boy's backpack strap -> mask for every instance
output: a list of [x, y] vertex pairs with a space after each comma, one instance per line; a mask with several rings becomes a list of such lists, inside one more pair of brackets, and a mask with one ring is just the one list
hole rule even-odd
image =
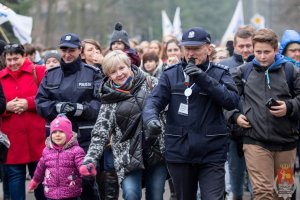
[[293, 63], [289, 62], [285, 62], [287, 63], [284, 63], [284, 69], [287, 82], [291, 95], [294, 97], [294, 93], [293, 78], [294, 67], [295, 67]]
[[[293, 97], [294, 95], [293, 89], [294, 91], [293, 82], [293, 78], [294, 64], [290, 62], [286, 62], [285, 64], [284, 62], [284, 68], [286, 79], [289, 89], [290, 92]], [[247, 82], [247, 80], [253, 68], [253, 64], [252, 62], [248, 62], [247, 64], [246, 62], [244, 69], [242, 77], [243, 78], [243, 82]]]
[[242, 76], [244, 82], [246, 82], [253, 68], [253, 63], [251, 62], [249, 62], [245, 64], [245, 69], [244, 67], [245, 71], [244, 69]]

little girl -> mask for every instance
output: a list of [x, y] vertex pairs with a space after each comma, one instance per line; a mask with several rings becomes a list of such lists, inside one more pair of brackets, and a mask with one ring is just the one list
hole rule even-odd
[[[72, 200], [77, 200], [80, 196], [82, 189], [82, 180], [79, 173], [79, 168], [81, 165], [85, 154], [83, 149], [78, 145], [76, 133], [72, 132], [72, 125], [69, 119], [65, 116], [60, 114], [50, 123], [50, 136], [46, 140], [46, 146], [41, 157], [29, 186], [29, 191], [32, 191], [37, 188], [38, 184], [43, 181], [45, 197], [46, 196], [48, 200], [61, 200], [65, 199]], [[93, 167], [90, 172], [96, 173]]]

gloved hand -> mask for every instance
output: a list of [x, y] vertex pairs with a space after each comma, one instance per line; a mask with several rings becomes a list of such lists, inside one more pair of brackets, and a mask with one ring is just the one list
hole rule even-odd
[[157, 138], [158, 135], [161, 134], [162, 130], [161, 124], [159, 120], [155, 119], [150, 120], [147, 124], [147, 125], [145, 133], [145, 138], [146, 140], [150, 139]]
[[96, 172], [97, 174], [95, 167], [96, 166], [92, 163], [87, 163], [89, 164], [85, 164], [81, 165], [79, 171], [82, 176], [96, 176]]
[[191, 76], [196, 76], [201, 74], [202, 73], [203, 73], [202, 69], [201, 69], [194, 64], [190, 64], [189, 65], [188, 64], [184, 70], [184, 73], [185, 71], [186, 75]]
[[32, 179], [29, 184], [28, 187], [28, 192], [32, 192], [37, 188], [39, 183], [38, 183]]
[[77, 116], [81, 116], [83, 112], [84, 107], [83, 104], [77, 103], [65, 102], [61, 102], [56, 104], [56, 111], [59, 113], [65, 113], [68, 117]]
[[76, 103], [72, 103], [68, 102], [67, 103], [63, 103], [61, 107], [60, 113], [66, 113], [67, 116], [74, 116], [74, 115], [76, 111], [77, 106]]

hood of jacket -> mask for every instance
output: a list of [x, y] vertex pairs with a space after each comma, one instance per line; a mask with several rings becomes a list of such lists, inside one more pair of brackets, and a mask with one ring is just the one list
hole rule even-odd
[[[77, 133], [73, 132], [72, 138], [60, 149], [66, 149], [70, 148], [75, 145], [78, 145], [77, 137]], [[51, 135], [48, 137], [47, 138], [45, 143], [47, 148], [52, 149], [57, 149], [57, 147], [53, 143], [51, 139]]]
[[[267, 81], [268, 87], [270, 88], [271, 83], [270, 78], [269, 71], [272, 71], [280, 68], [282, 63], [283, 64], [287, 62], [287, 61], [284, 56], [278, 53], [275, 56], [275, 62], [272, 64], [267, 68], [265, 73]], [[257, 60], [258, 59], [254, 58], [253, 61], [254, 66], [263, 70], [264, 70], [266, 69], [262, 66], [260, 64]]]
[[294, 30], [288, 30], [284, 31], [280, 44], [279, 52], [280, 54], [284, 54], [287, 46], [291, 43], [299, 43], [300, 45], [300, 34]]
[[134, 65], [132, 65], [131, 68], [134, 74], [133, 83], [133, 87], [130, 91], [130, 94], [123, 93], [115, 90], [112, 87], [111, 89], [110, 80], [108, 77], [105, 77], [100, 87], [100, 95], [101, 103], [105, 104], [116, 103], [125, 100], [129, 98], [137, 91], [144, 81], [145, 80], [145, 76], [143, 72]]

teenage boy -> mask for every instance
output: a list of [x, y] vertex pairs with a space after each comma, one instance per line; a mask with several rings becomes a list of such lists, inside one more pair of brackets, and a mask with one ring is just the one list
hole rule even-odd
[[[239, 67], [233, 76], [239, 90], [239, 94], [245, 96], [242, 105], [242, 111], [235, 114], [236, 123], [240, 126], [244, 128], [244, 142], [243, 147], [247, 168], [253, 189], [253, 200], [262, 199], [275, 199], [279, 196], [274, 191], [274, 182], [277, 193], [284, 181], [292, 185], [292, 180], [290, 171], [294, 165], [296, 153], [296, 148], [298, 136], [297, 126], [300, 112], [300, 75], [299, 70], [290, 63], [286, 61], [282, 55], [278, 54], [278, 36], [270, 29], [261, 29], [255, 33], [252, 39], [255, 58], [250, 62]], [[271, 97], [275, 100], [268, 108], [266, 104]], [[290, 176], [282, 176], [282, 173], [290, 174]], [[289, 75], [285, 74], [289, 71]]]

